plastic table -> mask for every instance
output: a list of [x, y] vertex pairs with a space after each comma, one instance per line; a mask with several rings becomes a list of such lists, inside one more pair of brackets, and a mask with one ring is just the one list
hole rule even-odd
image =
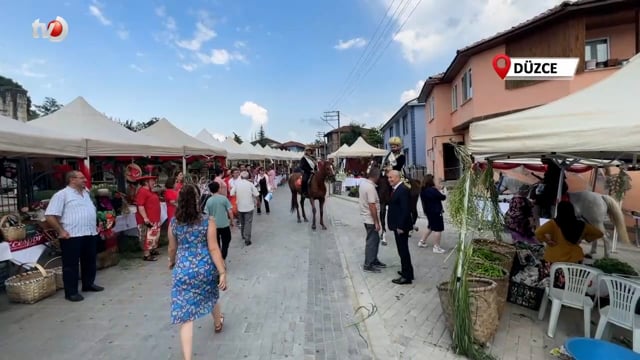
[[627, 360], [640, 360], [640, 354], [632, 351], [619, 345], [606, 341], [595, 339], [578, 337], [569, 339], [565, 344], [565, 348], [570, 355], [577, 360], [599, 360], [604, 359]]

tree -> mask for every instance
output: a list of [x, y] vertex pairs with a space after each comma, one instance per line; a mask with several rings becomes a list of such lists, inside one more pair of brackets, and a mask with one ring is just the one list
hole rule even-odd
[[159, 121], [161, 119], [158, 117], [152, 117], [149, 121], [145, 122], [134, 122], [134, 120], [125, 120], [124, 122], [119, 120], [112, 119], [131, 131], [137, 132], [147, 128], [153, 125]]
[[56, 99], [51, 97], [46, 97], [41, 105], [35, 105], [35, 107], [39, 116], [44, 116], [52, 113], [58, 110], [63, 107], [63, 105], [58, 103]]
[[233, 139], [236, 143], [241, 144], [243, 143], [243, 141], [239, 135], [234, 132], [233, 133], [234, 136]]
[[363, 133], [363, 129], [364, 125], [363, 124], [359, 124], [354, 122], [349, 125], [350, 126], [350, 130], [348, 132], [341, 134], [340, 145], [346, 144], [350, 147]]
[[370, 130], [366, 139], [368, 143], [372, 146], [379, 147], [380, 149], [384, 143], [383, 135], [380, 129], [380, 127], [375, 127], [371, 129]]

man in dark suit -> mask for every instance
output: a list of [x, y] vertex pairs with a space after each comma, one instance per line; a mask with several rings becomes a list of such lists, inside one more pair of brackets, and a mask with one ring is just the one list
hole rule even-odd
[[401, 173], [396, 170], [392, 170], [387, 174], [389, 182], [393, 189], [389, 205], [387, 218], [388, 228], [394, 232], [397, 248], [401, 261], [401, 271], [398, 272], [400, 277], [392, 280], [393, 283], [401, 285], [407, 284], [411, 284], [414, 279], [414, 274], [408, 244], [408, 235], [413, 226], [410, 209], [410, 192], [401, 181]]

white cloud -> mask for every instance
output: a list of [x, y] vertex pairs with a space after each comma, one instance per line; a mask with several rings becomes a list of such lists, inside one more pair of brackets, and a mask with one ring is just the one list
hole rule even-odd
[[365, 38], [357, 37], [359, 38], [355, 38], [348, 40], [345, 41], [341, 39], [339, 40], [337, 45], [334, 46], [335, 49], [340, 50], [345, 50], [353, 48], [358, 48], [363, 47], [367, 44], [367, 40], [363, 39]]
[[250, 101], [245, 101], [243, 105], [240, 108], [240, 114], [251, 118], [253, 125], [265, 125], [268, 121], [268, 110], [254, 102]]
[[165, 17], [166, 15], [166, 7], [164, 6], [160, 6], [156, 8], [155, 7], [155, 12], [157, 16], [161, 17]]
[[39, 78], [44, 78], [48, 76], [34, 68], [39, 68], [47, 62], [41, 59], [36, 60], [32, 60], [25, 63], [21, 64], [19, 72], [22, 76], [28, 77]]
[[129, 38], [129, 32], [124, 26], [120, 26], [122, 27], [117, 31], [117, 35], [121, 38], [119, 39], [125, 40]]
[[131, 64], [128, 66], [132, 69], [141, 73], [145, 72], [144, 71], [142, 68], [135, 64]]
[[197, 56], [204, 64], [225, 65], [229, 63], [234, 60], [242, 61], [245, 60], [244, 56], [238, 53], [231, 53], [224, 49], [214, 49], [208, 54], [198, 53]]
[[424, 80], [419, 80], [416, 85], [415, 88], [403, 91], [400, 97], [400, 102], [405, 103], [413, 99], [417, 98], [425, 82]]
[[110, 20], [103, 14], [102, 9], [104, 5], [96, 1], [93, 1], [93, 4], [89, 6], [89, 10], [91, 15], [98, 19], [103, 25], [108, 26], [112, 24], [111, 20]]
[[144, 55], [144, 53], [140, 52], [136, 52], [136, 56], [139, 57], [143, 57]]
[[197, 64], [192, 64], [193, 63], [189, 64], [181, 64], [181, 66], [185, 71], [190, 72], [195, 71], [193, 70], [197, 69]]
[[188, 40], [180, 40], [175, 43], [182, 48], [193, 51], [198, 51], [204, 43], [212, 39], [217, 36], [216, 32], [212, 29], [201, 22], [197, 22], [195, 31], [192, 39]]
[[[445, 56], [453, 56], [456, 50], [467, 46], [475, 42], [496, 34], [529, 19], [562, 2], [561, 0], [518, 1], [514, 0], [459, 0], [453, 7], [449, 1], [433, 0], [423, 0], [413, 13], [400, 32], [394, 37], [394, 41], [400, 45], [405, 59], [411, 63], [423, 63]], [[407, 11], [399, 11], [395, 19], [396, 24], [394, 31], [403, 23], [417, 2], [408, 5]], [[378, 0], [377, 6], [382, 9], [386, 9], [393, 0]], [[393, 13], [397, 6], [395, 5], [389, 10]]]
[[242, 48], [246, 47], [246, 43], [243, 41], [235, 41], [234, 43], [234, 47], [238, 48]]

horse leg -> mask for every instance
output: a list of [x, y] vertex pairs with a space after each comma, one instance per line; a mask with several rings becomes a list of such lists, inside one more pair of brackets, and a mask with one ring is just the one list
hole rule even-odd
[[304, 221], [304, 222], [308, 222], [308, 220], [306, 216], [304, 204], [305, 200], [305, 196], [301, 194], [300, 206], [301, 208], [302, 214]]
[[291, 208], [291, 212], [293, 212], [295, 208], [295, 210], [297, 214], [297, 222], [300, 223], [301, 223], [300, 212], [298, 202], [298, 198], [297, 191], [293, 190], [292, 193]]
[[312, 209], [312, 230], [316, 230], [316, 214], [315, 199], [311, 198], [310, 197], [310, 201]]
[[[603, 232], [603, 237], [601, 238], [603, 242], [604, 250], [604, 258], [608, 258], [610, 255], [610, 244], [609, 237], [603, 223], [599, 222], [600, 223], [594, 223], [593, 225]], [[597, 254], [597, 242], [600, 239], [593, 241], [591, 244], [591, 249], [590, 254], [593, 255]]]
[[387, 210], [386, 208], [386, 204], [381, 204], [380, 208], [380, 212], [379, 217], [380, 215], [381, 233], [381, 244], [385, 246], [388, 245], [385, 234], [386, 232], [386, 214]]
[[320, 197], [319, 202], [320, 219], [319, 221], [321, 226], [323, 230], [325, 230], [327, 229], [324, 223], [323, 218], [323, 211], [325, 198], [321, 198]]

